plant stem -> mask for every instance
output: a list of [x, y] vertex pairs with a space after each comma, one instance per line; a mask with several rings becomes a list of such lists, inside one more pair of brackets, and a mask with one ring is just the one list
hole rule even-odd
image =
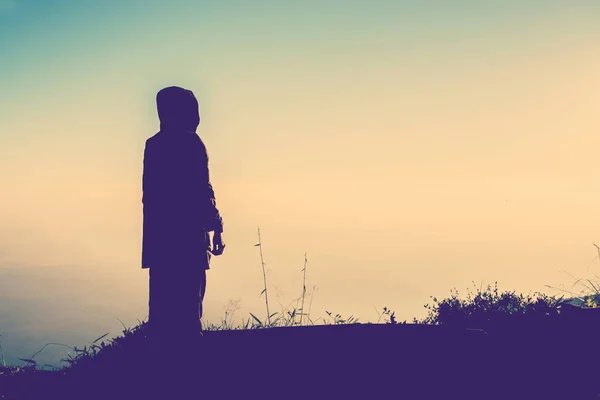
[[304, 272], [303, 281], [302, 300], [300, 312], [300, 325], [302, 325], [302, 323], [304, 312], [304, 303], [306, 291], [306, 279], [307, 259], [307, 253], [305, 253], [304, 258], [304, 263], [303, 274]]
[[6, 363], [4, 357], [3, 350], [1, 342], [0, 343], [0, 360], [1, 362], [3, 367], [6, 367]]
[[259, 246], [261, 261], [262, 269], [263, 271], [264, 289], [266, 308], [268, 325], [270, 326], [270, 316], [268, 300], [267, 284], [265, 266], [262, 249], [262, 245], [260, 233], [260, 229], [258, 226], [258, 234]]
[[312, 307], [312, 305], [314, 294], [316, 287], [317, 286], [313, 286], [313, 288], [311, 294], [311, 301], [310, 299], [309, 309], [307, 317], [310, 322], [312, 323], [312, 321], [310, 319], [310, 315]]

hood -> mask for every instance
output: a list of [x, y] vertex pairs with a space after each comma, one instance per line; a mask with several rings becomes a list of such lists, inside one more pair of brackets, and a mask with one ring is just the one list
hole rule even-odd
[[192, 91], [176, 86], [170, 86], [159, 91], [156, 98], [158, 115], [160, 120], [160, 124], [161, 130], [182, 130], [195, 132], [200, 122], [199, 107], [197, 100]]

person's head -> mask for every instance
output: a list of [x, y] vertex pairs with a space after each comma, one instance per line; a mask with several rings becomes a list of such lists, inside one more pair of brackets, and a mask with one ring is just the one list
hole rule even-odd
[[199, 109], [198, 103], [192, 91], [176, 86], [170, 86], [159, 91], [156, 98], [158, 115], [160, 120], [161, 130], [183, 130], [195, 132], [200, 122]]

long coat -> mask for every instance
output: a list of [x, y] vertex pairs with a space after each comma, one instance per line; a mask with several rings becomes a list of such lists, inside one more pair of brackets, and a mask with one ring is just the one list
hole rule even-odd
[[168, 268], [182, 268], [186, 266], [200, 266], [204, 269], [209, 269], [210, 247], [208, 231], [223, 231], [222, 220], [216, 205], [214, 192], [209, 178], [208, 157], [205, 145], [196, 133], [180, 129], [163, 129], [147, 140], [145, 147], [142, 185], [143, 195], [143, 217], [142, 268], [150, 268], [168, 266]]

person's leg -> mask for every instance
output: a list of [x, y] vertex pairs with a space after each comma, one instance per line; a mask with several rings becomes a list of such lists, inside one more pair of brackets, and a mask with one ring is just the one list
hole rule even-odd
[[178, 337], [191, 335], [195, 336], [202, 331], [201, 319], [203, 314], [203, 301], [206, 288], [206, 270], [198, 268], [160, 268], [154, 269], [150, 268], [149, 322], [150, 328], [161, 336], [171, 333]]
[[203, 302], [205, 294], [206, 288], [206, 270], [202, 270], [200, 276], [200, 289], [199, 293], [198, 312], [199, 330], [202, 332], [203, 328], [201, 320], [203, 316]]
[[156, 338], [162, 341], [163, 336], [166, 334], [171, 325], [170, 304], [172, 300], [170, 297], [172, 283], [170, 277], [169, 271], [165, 268], [159, 268], [155, 267], [150, 269], [149, 274], [149, 308], [148, 321], [151, 334]]
[[[198, 310], [198, 319], [201, 320], [203, 316], [203, 301], [205, 296], [207, 276], [206, 273], [210, 265], [211, 255], [210, 251], [206, 251], [206, 258], [202, 260], [206, 263], [201, 266], [200, 275], [200, 288]], [[206, 233], [206, 242], [209, 249], [210, 249], [210, 238], [208, 233]], [[200, 320], [200, 332], [203, 328], [201, 321]]]
[[175, 317], [174, 328], [180, 337], [196, 337], [201, 331], [201, 325], [200, 321], [202, 309], [201, 306], [202, 299], [205, 288], [205, 271], [198, 268], [187, 268], [179, 271], [177, 289], [177, 293], [172, 294], [175, 301], [172, 308], [172, 312]]
[[162, 288], [161, 285], [161, 277], [159, 271], [155, 268], [149, 268], [149, 301], [148, 303], [149, 307], [148, 322], [151, 327], [157, 325], [160, 319], [160, 308], [161, 295], [160, 293]]

